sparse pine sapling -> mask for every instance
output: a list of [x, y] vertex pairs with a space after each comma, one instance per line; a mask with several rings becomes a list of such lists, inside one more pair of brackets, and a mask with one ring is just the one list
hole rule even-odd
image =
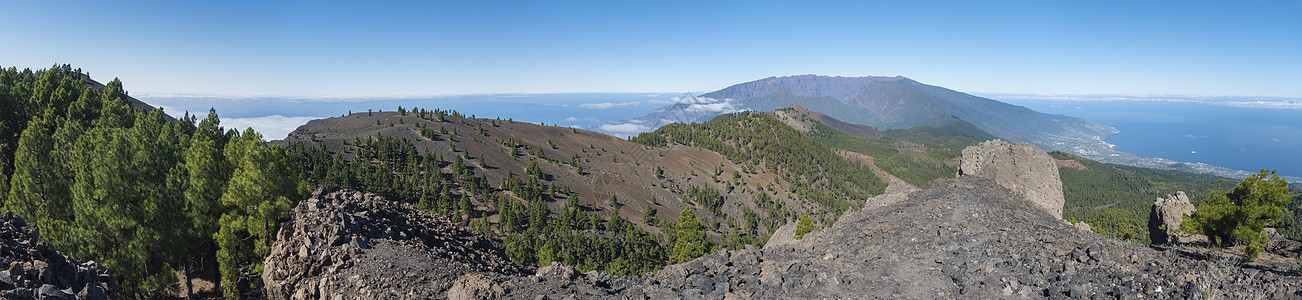
[[808, 233], [813, 231], [814, 227], [812, 221], [809, 217], [807, 213], [803, 213], [799, 219], [795, 233], [794, 237], [797, 239], [801, 239]]

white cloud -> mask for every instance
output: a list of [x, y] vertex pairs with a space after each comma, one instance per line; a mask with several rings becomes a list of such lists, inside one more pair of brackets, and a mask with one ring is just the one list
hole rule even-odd
[[1124, 101], [1140, 101], [1186, 103], [1190, 103], [1241, 108], [1302, 110], [1302, 99], [1279, 97], [1254, 97], [1232, 96], [1191, 96], [1169, 95], [1064, 95], [1042, 94], [985, 94], [988, 98], [996, 99], [1019, 100], [1081, 101], [1096, 101], [1101, 102]]
[[262, 134], [264, 139], [269, 140], [273, 140], [284, 139], [287, 135], [298, 127], [312, 120], [324, 118], [325, 117], [287, 117], [280, 115], [271, 115], [269, 116], [246, 118], [221, 118], [221, 124], [223, 127], [236, 129], [242, 132], [246, 128], [250, 127]]
[[[186, 111], [174, 106], [164, 105], [154, 105], [158, 107], [163, 110], [164, 113], [174, 118], [179, 119], [185, 116]], [[207, 114], [199, 116], [201, 120], [203, 116]], [[192, 112], [190, 114], [194, 115], [196, 113]]]
[[735, 101], [728, 99], [723, 100], [703, 97], [675, 97], [668, 100], [649, 100], [644, 102], [650, 104], [671, 104], [671, 105], [651, 111], [635, 118], [595, 126], [594, 130], [602, 132], [618, 137], [629, 137], [644, 132], [654, 131], [660, 126], [678, 122], [694, 122], [717, 115], [744, 111]]
[[565, 119], [564, 120], [570, 122], [583, 121], [596, 122], [601, 120], [591, 117], [580, 118], [572, 116]]
[[576, 105], [580, 108], [595, 109], [607, 109], [620, 107], [635, 106], [639, 105], [642, 103], [635, 101], [631, 102], [627, 102], [617, 103], [610, 102], [596, 103], [587, 103]]
[[1234, 107], [1241, 108], [1268, 109], [1283, 109], [1302, 110], [1302, 102], [1270, 101], [1232, 101], [1228, 102], [1213, 102], [1208, 104]]
[[1279, 142], [1282, 141], [1278, 138], [1272, 138], [1271, 140], [1274, 142]]
[[730, 103], [714, 103], [710, 104], [695, 104], [690, 106], [685, 110], [695, 112], [729, 112], [738, 110]]
[[656, 129], [651, 126], [632, 122], [626, 123], [615, 123], [598, 125], [597, 130], [616, 137], [625, 138], [638, 135], [640, 133], [652, 131]]

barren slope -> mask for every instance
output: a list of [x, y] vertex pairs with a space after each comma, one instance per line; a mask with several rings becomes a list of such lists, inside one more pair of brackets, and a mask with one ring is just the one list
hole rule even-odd
[[[728, 160], [718, 153], [700, 148], [674, 144], [664, 148], [652, 148], [603, 134], [586, 130], [493, 119], [444, 117], [444, 121], [417, 117], [415, 113], [378, 112], [354, 114], [342, 117], [314, 120], [292, 132], [281, 144], [300, 142], [310, 145], [324, 144], [332, 153], [344, 153], [346, 158], [354, 155], [353, 141], [381, 135], [408, 139], [422, 152], [433, 152], [448, 160], [456, 156], [464, 156], [476, 175], [481, 175], [496, 186], [508, 172], [522, 177], [529, 162], [537, 162], [542, 171], [552, 177], [552, 184], [567, 186], [578, 195], [580, 204], [598, 207], [607, 218], [612, 208], [608, 200], [613, 196], [618, 198], [620, 215], [650, 232], [659, 233], [661, 228], [646, 225], [641, 216], [646, 207], [654, 208], [659, 219], [669, 222], [675, 220], [680, 210], [693, 203], [680, 201], [693, 186], [714, 189], [724, 198], [721, 216], [713, 216], [720, 223], [727, 217], [745, 220], [744, 209], [765, 214], [765, 219], [784, 220], [818, 205], [799, 200], [788, 189], [776, 188], [786, 185], [770, 171], [753, 166], [749, 168]], [[764, 192], [787, 209], [776, 215], [769, 215], [752, 198]], [[529, 146], [513, 156], [507, 144], [512, 143]], [[759, 225], [758, 232], [767, 232], [786, 221]], [[422, 136], [420, 125], [436, 134], [433, 138]], [[557, 212], [564, 203], [553, 202], [552, 209]], [[482, 209], [487, 206], [474, 199]], [[759, 186], [770, 187], [760, 191]]]

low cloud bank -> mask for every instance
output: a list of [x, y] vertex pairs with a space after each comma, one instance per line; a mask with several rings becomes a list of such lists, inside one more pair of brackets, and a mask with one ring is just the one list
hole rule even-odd
[[640, 102], [634, 101], [632, 102], [623, 102], [617, 103], [613, 102], [593, 103], [589, 103], [579, 104], [575, 107], [581, 108], [592, 109], [608, 109], [621, 107], [636, 106], [641, 104]]
[[1241, 108], [1281, 110], [1302, 110], [1302, 99], [1275, 97], [1247, 97], [1225, 96], [1160, 96], [1138, 95], [1065, 95], [1043, 94], [987, 94], [981, 96], [993, 99], [1018, 100], [1078, 101], [1089, 102], [1136, 101], [1188, 103]]
[[649, 104], [668, 104], [667, 106], [657, 109], [630, 119], [612, 122], [595, 126], [593, 130], [619, 137], [625, 138], [645, 132], [653, 131], [663, 126], [674, 123], [689, 123], [703, 121], [718, 115], [745, 111], [737, 101], [729, 99], [717, 99], [687, 95], [683, 97], [677, 97], [667, 100], [650, 100], [645, 102]]
[[284, 139], [291, 132], [311, 120], [320, 119], [326, 117], [288, 117], [280, 115], [272, 115], [268, 116], [244, 118], [221, 118], [221, 124], [223, 127], [236, 129], [242, 132], [246, 128], [250, 127], [262, 134], [264, 139], [269, 140], [275, 140]]

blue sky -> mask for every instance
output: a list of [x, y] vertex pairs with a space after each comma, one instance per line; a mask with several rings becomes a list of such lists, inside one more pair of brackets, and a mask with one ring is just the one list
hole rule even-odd
[[361, 1], [356, 2], [304, 1], [6, 1], [0, 4], [0, 65], [39, 68], [67, 62], [101, 79], [120, 77], [133, 94], [191, 94], [237, 96], [400, 96], [487, 93], [637, 92], [713, 91], [733, 84], [771, 76], [814, 74], [847, 76], [898, 75], [962, 91], [991, 93], [1228, 95], [1302, 97], [1302, 1], [974, 1], [952, 2], [916, 1], [471, 1], [443, 2]]

